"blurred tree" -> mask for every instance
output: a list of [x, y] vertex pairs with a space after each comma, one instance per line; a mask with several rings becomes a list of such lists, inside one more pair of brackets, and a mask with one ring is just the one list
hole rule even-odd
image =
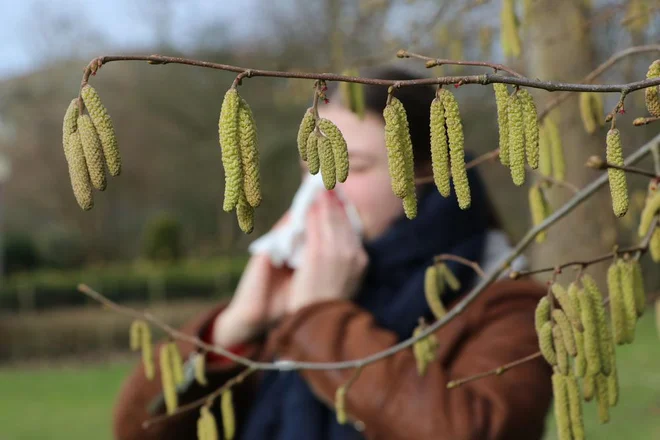
[[165, 213], [161, 213], [151, 219], [147, 224], [144, 231], [143, 246], [143, 253], [146, 258], [155, 262], [174, 262], [180, 259], [183, 255], [184, 251], [183, 247], [182, 226], [180, 222], [170, 214]]
[[38, 267], [40, 261], [37, 248], [34, 242], [29, 235], [21, 233], [11, 233], [6, 236], [4, 240], [4, 256], [3, 260], [5, 265], [5, 273], [10, 275], [13, 273], [34, 269]]

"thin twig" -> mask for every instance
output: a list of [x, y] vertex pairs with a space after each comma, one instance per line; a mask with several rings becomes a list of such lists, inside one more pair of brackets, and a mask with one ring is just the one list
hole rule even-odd
[[[590, 83], [621, 60], [629, 56], [649, 52], [660, 52], [660, 44], [636, 46], [620, 51], [614, 54], [608, 59], [591, 72], [580, 81], [582, 83]], [[538, 113], [538, 120], [540, 121], [546, 117], [550, 112], [553, 109], [562, 103], [572, 95], [569, 93], [562, 93], [547, 104], [545, 108]]]
[[193, 410], [209, 402], [211, 402], [221, 395], [221, 394], [235, 385], [242, 382], [245, 378], [257, 370], [252, 368], [247, 368], [236, 376], [229, 380], [221, 387], [201, 398], [178, 407], [176, 409], [172, 414], [165, 414], [153, 417], [143, 422], [141, 427], [147, 430], [150, 426], [166, 420], [171, 417]]
[[459, 263], [470, 267], [482, 278], [486, 276], [485, 272], [483, 270], [480, 265], [476, 262], [453, 254], [441, 254], [434, 257], [435, 262], [447, 261], [447, 260], [451, 261], [455, 261]]
[[618, 169], [630, 173], [637, 174], [656, 179], [660, 177], [655, 172], [643, 169], [638, 167], [628, 166], [621, 166], [610, 162], [606, 162], [601, 158], [597, 156], [591, 156], [588, 160], [586, 164], [588, 167], [600, 170], [604, 170], [608, 168]]
[[649, 124], [655, 122], [660, 121], [660, 117], [639, 117], [634, 120], [633, 123], [634, 126], [641, 126]]
[[426, 67], [429, 68], [445, 65], [460, 65], [484, 67], [491, 68], [496, 71], [504, 71], [516, 77], [524, 78], [523, 75], [504, 65], [497, 63], [477, 61], [455, 60], [434, 58], [411, 52], [405, 50], [401, 50], [397, 53], [397, 57], [402, 58], [414, 58], [422, 60], [426, 62]]
[[539, 351], [525, 357], [500, 366], [488, 371], [480, 373], [467, 377], [450, 381], [447, 384], [447, 389], [457, 388], [469, 382], [493, 375], [500, 375], [512, 368], [538, 358], [541, 357], [541, 352]]
[[[407, 348], [443, 327], [460, 314], [481, 295], [483, 291], [506, 271], [515, 258], [519, 256], [535, 238], [539, 233], [545, 230], [565, 216], [590, 197], [607, 183], [607, 174], [603, 174], [580, 191], [566, 203], [543, 221], [529, 230], [525, 235], [507, 255], [500, 264], [487, 273], [471, 291], [467, 294], [442, 318], [436, 321], [418, 334], [400, 342], [383, 350], [360, 359], [335, 362], [300, 362], [285, 360], [277, 361], [273, 363], [257, 362], [234, 354], [222, 348], [205, 343], [198, 338], [179, 331], [148, 314], [139, 312], [130, 308], [117, 304], [85, 285], [79, 285], [78, 290], [107, 307], [130, 317], [145, 319], [163, 330], [173, 338], [189, 342], [200, 348], [225, 356], [243, 365], [257, 369], [286, 371], [293, 370], [335, 370], [356, 368], [370, 364], [391, 356]], [[660, 133], [632, 154], [626, 159], [625, 164], [634, 164], [647, 155], [654, 146], [660, 143]]]
[[270, 77], [349, 82], [372, 85], [405, 87], [410, 86], [460, 84], [477, 84], [486, 85], [494, 83], [503, 83], [552, 91], [601, 92], [626, 94], [637, 90], [660, 85], [660, 77], [622, 84], [598, 85], [567, 83], [536, 80], [523, 77], [504, 76], [495, 74], [488, 74], [461, 76], [452, 76], [406, 80], [394, 80], [358, 77], [327, 73], [288, 72], [245, 68], [236, 66], [184, 58], [158, 55], [145, 56], [137, 55], [135, 56], [101, 56], [91, 61], [85, 70], [81, 83], [81, 88], [87, 84], [90, 75], [98, 70], [100, 65], [118, 61], [146, 61], [152, 64], [180, 64], [240, 73], [250, 72], [250, 77]]

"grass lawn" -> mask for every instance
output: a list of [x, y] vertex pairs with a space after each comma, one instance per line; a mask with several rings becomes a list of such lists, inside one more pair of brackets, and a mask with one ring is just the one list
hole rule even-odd
[[[111, 408], [121, 382], [133, 364], [124, 361], [98, 365], [82, 365], [75, 367], [0, 369], [0, 440], [64, 440], [111, 439], [110, 422]], [[595, 401], [585, 405], [585, 419], [587, 438], [603, 440], [633, 440], [660, 439], [660, 343], [654, 322], [653, 310], [648, 311], [638, 325], [635, 343], [631, 346], [624, 346], [617, 349], [618, 366], [621, 388], [619, 405], [611, 410], [611, 422], [605, 425], [598, 425]], [[553, 413], [549, 412], [547, 440], [556, 438]]]

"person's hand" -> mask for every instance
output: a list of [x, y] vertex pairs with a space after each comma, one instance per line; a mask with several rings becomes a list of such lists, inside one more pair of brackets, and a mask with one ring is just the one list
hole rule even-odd
[[294, 312], [307, 305], [317, 302], [334, 299], [350, 299], [357, 291], [368, 263], [368, 257], [341, 204], [334, 192], [326, 191], [310, 209], [307, 220], [305, 259], [301, 267], [295, 270], [287, 307], [287, 312]]
[[[286, 267], [278, 268], [273, 266], [269, 256], [263, 254], [259, 254], [251, 257], [242, 275], [236, 290], [229, 305], [216, 319], [214, 327], [213, 343], [226, 347], [244, 342], [259, 334], [282, 317], [286, 310], [287, 298], [291, 283], [293, 270]], [[289, 217], [285, 215], [274, 227], [275, 229], [285, 224]]]

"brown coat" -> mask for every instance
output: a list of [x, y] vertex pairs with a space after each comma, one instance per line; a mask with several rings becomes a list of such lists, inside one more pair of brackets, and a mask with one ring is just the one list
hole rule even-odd
[[[349, 420], [364, 428], [363, 434], [369, 439], [449, 439], [454, 440], [541, 439], [544, 428], [544, 421], [551, 399], [551, 369], [539, 358], [516, 367], [500, 376], [491, 376], [448, 390], [447, 381], [486, 371], [536, 352], [538, 348], [534, 325], [534, 308], [545, 290], [530, 281], [498, 281], [488, 288], [463, 312], [435, 333], [440, 345], [437, 360], [430, 365], [425, 376], [418, 377], [412, 349], [407, 349], [366, 367], [347, 393], [346, 404]], [[269, 361], [275, 352], [280, 358], [298, 361], [333, 362], [361, 358], [385, 349], [398, 342], [395, 334], [376, 325], [371, 314], [344, 299], [311, 305], [286, 318], [269, 334], [266, 342], [256, 342], [247, 357]], [[138, 367], [123, 385], [114, 413], [114, 430], [116, 438], [121, 440], [154, 439], [195, 439], [198, 411], [190, 411], [143, 430], [140, 423], [149, 418], [146, 406], [160, 392], [159, 375], [152, 383], [145, 379], [142, 369]], [[303, 376], [321, 401], [332, 402], [337, 388], [349, 379], [353, 370], [331, 371], [302, 371]], [[178, 401], [180, 405], [208, 393], [242, 370], [237, 364], [207, 370], [210, 387], [191, 386]], [[235, 408], [240, 425], [252, 398], [258, 376], [253, 375], [234, 389]], [[199, 334], [220, 309], [216, 309], [188, 324], [183, 330], [190, 334]], [[187, 356], [194, 348], [191, 344], [178, 343], [183, 356]]]

